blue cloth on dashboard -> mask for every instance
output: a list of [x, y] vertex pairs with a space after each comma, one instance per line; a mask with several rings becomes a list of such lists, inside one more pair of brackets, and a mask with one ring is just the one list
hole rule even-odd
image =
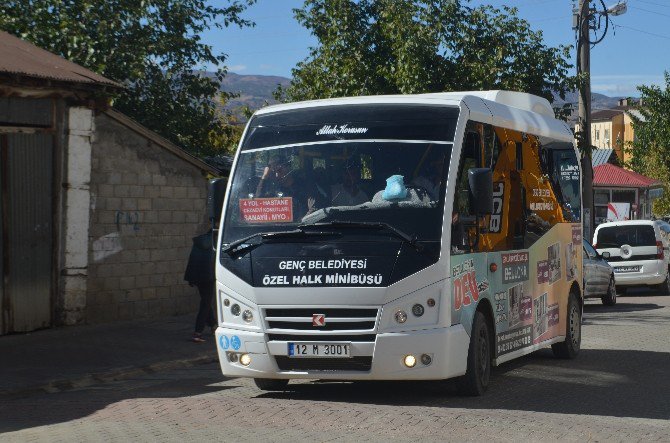
[[382, 195], [383, 200], [404, 199], [407, 195], [407, 189], [404, 184], [404, 177], [401, 175], [394, 175], [386, 179], [387, 185]]

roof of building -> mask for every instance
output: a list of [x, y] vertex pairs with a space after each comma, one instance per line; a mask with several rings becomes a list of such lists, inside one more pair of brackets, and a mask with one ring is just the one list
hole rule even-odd
[[623, 110], [610, 109], [605, 110], [601, 110], [591, 113], [591, 121], [604, 121], [611, 120], [615, 116], [623, 113]]
[[229, 171], [222, 171], [192, 155], [183, 149], [149, 129], [143, 126], [124, 114], [112, 109], [107, 109], [104, 113], [114, 120], [139, 134], [161, 147], [169, 151], [173, 154], [190, 163], [202, 170], [215, 176], [223, 175], [228, 175]]
[[120, 88], [120, 84], [104, 77], [77, 64], [65, 59], [5, 32], [0, 31], [0, 73], [17, 75], [42, 79], [100, 87], [109, 86]]
[[614, 152], [614, 149], [592, 149], [592, 166], [595, 167], [604, 164], [609, 163], [612, 156]]
[[632, 187], [643, 188], [660, 186], [661, 182], [655, 179], [650, 178], [635, 172], [607, 163], [593, 167], [594, 175], [593, 182], [593, 186]]

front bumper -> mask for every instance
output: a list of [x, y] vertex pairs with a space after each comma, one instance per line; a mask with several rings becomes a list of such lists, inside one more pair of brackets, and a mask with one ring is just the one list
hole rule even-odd
[[[351, 343], [351, 357], [372, 357], [372, 363], [369, 371], [340, 370], [280, 370], [275, 357], [287, 358], [288, 346], [286, 341], [266, 341], [265, 333], [251, 332], [219, 327], [216, 332], [217, 348], [222, 371], [225, 376], [284, 379], [376, 380], [438, 380], [462, 375], [466, 372], [469, 336], [461, 324], [449, 327], [398, 333], [379, 333], [373, 343]], [[423, 366], [419, 360], [414, 368], [404, 367], [403, 358], [409, 354], [416, 356], [418, 361], [421, 354], [429, 354], [432, 358], [431, 364]], [[251, 362], [248, 366], [243, 366], [239, 361], [231, 362], [229, 356], [230, 352], [250, 354]], [[305, 336], [304, 341], [309, 342], [309, 336]]]
[[[641, 261], [613, 262], [609, 264], [614, 268], [615, 284], [621, 286], [648, 285], [655, 285], [663, 283], [666, 277], [668, 271], [663, 260], [645, 260]], [[616, 272], [617, 267], [624, 267], [639, 266], [640, 270], [636, 272]]]

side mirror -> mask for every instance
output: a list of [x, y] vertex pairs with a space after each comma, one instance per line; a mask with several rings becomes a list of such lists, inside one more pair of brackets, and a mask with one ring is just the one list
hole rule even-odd
[[227, 180], [223, 178], [210, 179], [208, 185], [207, 203], [208, 217], [211, 222], [217, 226], [221, 216], [227, 183]]
[[492, 172], [490, 168], [472, 168], [468, 170], [468, 182], [470, 190], [470, 196], [471, 208], [475, 215], [480, 216], [491, 214], [493, 211], [493, 189]]
[[602, 251], [601, 257], [604, 259], [609, 259], [610, 257], [610, 253], [606, 251], [604, 251], [603, 253]]

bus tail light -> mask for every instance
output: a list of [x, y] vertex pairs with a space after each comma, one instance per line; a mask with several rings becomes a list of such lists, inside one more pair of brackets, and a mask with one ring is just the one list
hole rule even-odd
[[663, 244], [661, 241], [657, 241], [656, 243], [657, 249], [657, 259], [664, 259], [664, 251]]

